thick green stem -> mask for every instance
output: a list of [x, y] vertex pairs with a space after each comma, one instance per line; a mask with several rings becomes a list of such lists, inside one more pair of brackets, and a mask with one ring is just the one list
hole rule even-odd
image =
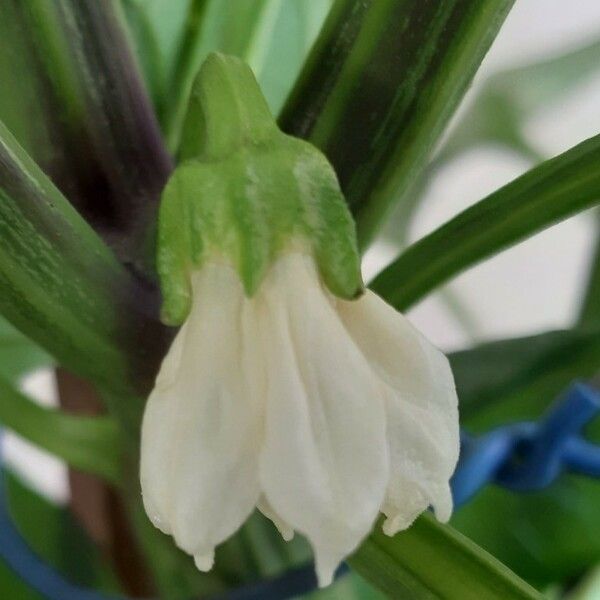
[[399, 202], [425, 168], [436, 143], [456, 108], [512, 5], [514, 0], [379, 0], [375, 1], [337, 0], [281, 116], [280, 121], [284, 131], [306, 138], [322, 149], [334, 165], [349, 204], [356, 218], [360, 245], [364, 248], [371, 242], [394, 204]]
[[101, 388], [126, 397], [147, 390], [163, 350], [164, 328], [151, 317], [158, 312], [153, 299], [136, 280], [131, 277], [102, 242], [18, 144], [9, 132], [0, 123], [0, 312], [19, 329], [56, 357], [61, 364], [92, 381]]
[[8, 0], [0, 3], [0, 34], [4, 42], [0, 70], [3, 92], [0, 96], [0, 118], [67, 198], [116, 251], [124, 262], [152, 277], [152, 235], [160, 193], [171, 170], [171, 164], [161, 139], [158, 125], [111, 0], [27, 0]]

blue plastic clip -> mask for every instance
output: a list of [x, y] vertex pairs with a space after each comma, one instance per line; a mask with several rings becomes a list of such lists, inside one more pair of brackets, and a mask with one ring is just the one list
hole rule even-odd
[[600, 392], [585, 384], [576, 383], [568, 391], [547, 413], [539, 423], [527, 422], [508, 425], [478, 437], [473, 437], [465, 433], [461, 434], [461, 454], [458, 466], [452, 480], [452, 486], [455, 505], [460, 506], [472, 497], [481, 487], [492, 482], [515, 491], [531, 491], [541, 489], [551, 484], [564, 470], [600, 478], [600, 447], [581, 438], [582, 428], [600, 413]]

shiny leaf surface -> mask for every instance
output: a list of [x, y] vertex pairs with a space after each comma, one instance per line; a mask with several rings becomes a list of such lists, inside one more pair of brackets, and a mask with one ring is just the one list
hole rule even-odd
[[426, 166], [434, 146], [461, 99], [513, 3], [512, 0], [401, 0], [364, 1], [338, 0], [334, 5], [280, 118], [280, 123], [284, 131], [307, 139], [319, 147], [333, 164], [349, 204], [356, 218], [360, 243], [364, 249], [372, 240], [394, 204], [399, 201]]
[[404, 310], [419, 300], [436, 287], [475, 264], [563, 219], [596, 205], [600, 200], [600, 135], [585, 141], [564, 153], [539, 165], [469, 208], [411, 246], [395, 261], [374, 279], [370, 287], [399, 310]]

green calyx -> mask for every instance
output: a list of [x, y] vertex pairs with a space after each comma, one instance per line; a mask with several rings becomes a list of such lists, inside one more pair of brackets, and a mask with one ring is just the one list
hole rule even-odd
[[180, 157], [182, 161], [171, 177], [163, 193], [159, 218], [158, 267], [164, 299], [162, 317], [167, 324], [180, 325], [189, 313], [192, 298], [191, 275], [212, 257], [229, 261], [237, 270], [247, 295], [253, 296], [272, 263], [284, 252], [298, 248], [314, 256], [324, 283], [334, 295], [347, 299], [355, 298], [363, 289], [354, 223], [348, 210], [332, 167], [318, 150], [306, 142], [286, 135], [278, 129], [250, 68], [237, 58], [212, 53], [203, 64], [194, 83], [184, 129]]

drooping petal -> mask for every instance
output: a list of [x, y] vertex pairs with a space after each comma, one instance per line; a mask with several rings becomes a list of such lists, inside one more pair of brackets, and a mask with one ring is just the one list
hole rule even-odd
[[390, 446], [390, 459], [391, 477], [383, 510], [388, 517], [384, 530], [390, 535], [409, 526], [418, 515], [430, 505], [434, 507], [438, 519], [446, 521], [452, 512], [452, 502], [448, 482], [458, 460], [459, 442], [457, 398], [452, 374], [446, 357], [415, 329], [407, 319], [369, 290], [359, 300], [351, 302], [338, 301], [339, 315], [358, 346], [386, 387], [387, 433]]
[[344, 329], [334, 309], [332, 297], [321, 288], [312, 259], [299, 254], [291, 254], [279, 260], [260, 289], [263, 308], [262, 334], [268, 368], [265, 438], [260, 467], [261, 486], [269, 504], [284, 521], [307, 537], [314, 547], [319, 585], [328, 585], [339, 562], [353, 550], [371, 529], [384, 497], [388, 476], [388, 451], [385, 439], [385, 411], [380, 387], [369, 366]]
[[294, 536], [294, 531], [292, 527], [282, 519], [272, 507], [265, 496], [262, 496], [257, 503], [257, 507], [264, 516], [271, 520], [285, 541], [291, 541]]
[[193, 276], [194, 303], [190, 316], [179, 332], [158, 376], [156, 386], [147, 403], [142, 432], [141, 483], [147, 512], [157, 526], [174, 537], [178, 546], [194, 556], [198, 567], [205, 570], [211, 567], [214, 547], [233, 533], [252, 511], [259, 497], [258, 468], [262, 415], [259, 371], [253, 362], [258, 355], [252, 345], [257, 336], [257, 325], [252, 305], [244, 296], [240, 280], [233, 269], [225, 265], [209, 263]]

